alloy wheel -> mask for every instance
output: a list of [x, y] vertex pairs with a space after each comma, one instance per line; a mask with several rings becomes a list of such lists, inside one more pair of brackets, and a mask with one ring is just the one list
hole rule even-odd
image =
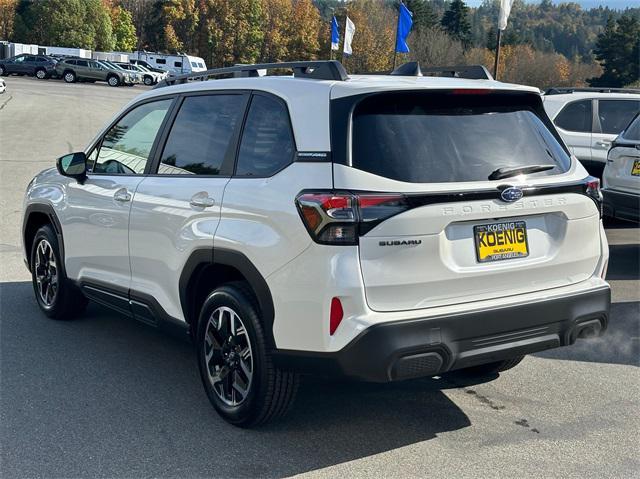
[[35, 264], [35, 276], [38, 293], [43, 304], [47, 307], [51, 307], [55, 301], [58, 291], [58, 270], [55, 255], [52, 246], [46, 239], [42, 239], [38, 244], [36, 251]]
[[110, 77], [108, 81], [109, 85], [112, 86], [117, 86], [118, 84], [118, 79], [115, 77]]
[[216, 308], [209, 318], [205, 331], [204, 352], [205, 364], [210, 385], [219, 399], [229, 406], [237, 406], [246, 400], [252, 383], [254, 367], [253, 355], [250, 340], [245, 326], [242, 320], [231, 308], [225, 306]]
[[46, 76], [46, 72], [43, 70], [37, 70], [36, 73], [36, 77], [39, 79], [44, 79]]
[[71, 83], [74, 81], [74, 75], [72, 73], [69, 73], [65, 74], [64, 78], [66, 82]]

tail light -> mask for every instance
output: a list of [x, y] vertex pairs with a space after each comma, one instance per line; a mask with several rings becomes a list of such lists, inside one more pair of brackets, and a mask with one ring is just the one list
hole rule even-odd
[[382, 221], [404, 211], [409, 208], [407, 199], [404, 195], [396, 194], [358, 194], [328, 191], [330, 192], [302, 192], [296, 199], [296, 204], [302, 219], [311, 237], [317, 242], [322, 244], [343, 245], [357, 245], [359, 236], [365, 234]]
[[584, 185], [585, 185], [585, 194], [591, 198], [595, 202], [601, 217], [603, 216], [603, 196], [600, 187], [600, 179], [591, 176], [586, 178]]

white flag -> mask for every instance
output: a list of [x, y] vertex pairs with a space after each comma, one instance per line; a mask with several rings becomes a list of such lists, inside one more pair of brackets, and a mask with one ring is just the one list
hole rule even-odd
[[344, 46], [343, 50], [345, 54], [350, 55], [352, 54], [352, 42], [355, 31], [355, 26], [353, 22], [346, 16], [345, 34], [344, 41]]
[[505, 30], [507, 25], [507, 21], [510, 14], [511, 8], [514, 0], [500, 0], [500, 10], [499, 15], [498, 26], [499, 30]]

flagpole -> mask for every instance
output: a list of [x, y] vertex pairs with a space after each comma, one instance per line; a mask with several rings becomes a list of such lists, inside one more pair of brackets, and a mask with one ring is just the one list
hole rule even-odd
[[335, 17], [335, 9], [333, 8], [331, 8], [332, 14], [332, 19], [330, 25], [330, 40], [329, 44], [330, 48], [330, 60], [333, 60], [333, 44], [331, 36], [332, 36], [333, 28], [333, 20]]
[[[398, 17], [396, 25], [396, 29], [394, 53], [393, 66], [393, 70], [397, 69], [396, 68], [397, 56], [398, 41], [398, 37], [400, 18], [400, 6], [398, 12]], [[399, 4], [403, 4], [403, 1], [401, 0]]]
[[498, 72], [499, 60], [501, 45], [501, 36], [502, 30], [498, 27], [497, 38], [496, 51], [495, 55], [494, 72], [494, 79], [498, 80]]

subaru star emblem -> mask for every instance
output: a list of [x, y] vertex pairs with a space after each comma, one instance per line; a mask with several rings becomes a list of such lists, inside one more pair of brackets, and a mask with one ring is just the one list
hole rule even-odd
[[520, 188], [516, 187], [508, 187], [501, 192], [501, 199], [506, 202], [515, 202], [523, 197], [523, 192]]

